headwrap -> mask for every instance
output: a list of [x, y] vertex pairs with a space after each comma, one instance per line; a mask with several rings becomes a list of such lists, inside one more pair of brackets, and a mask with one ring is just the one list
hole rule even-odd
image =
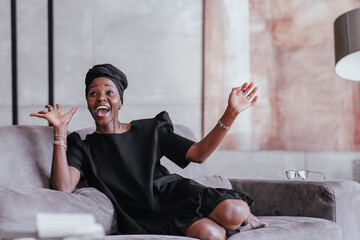
[[87, 96], [89, 91], [89, 87], [92, 81], [97, 78], [101, 77], [105, 77], [114, 82], [114, 83], [120, 94], [120, 98], [122, 103], [123, 103], [123, 95], [124, 91], [127, 87], [128, 83], [126, 75], [121, 71], [117, 68], [110, 64], [100, 64], [94, 66], [87, 72], [85, 80], [86, 90], [85, 88], [86, 98]]

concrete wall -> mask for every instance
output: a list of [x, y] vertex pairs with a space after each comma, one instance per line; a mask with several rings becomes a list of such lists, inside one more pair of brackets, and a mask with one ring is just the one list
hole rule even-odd
[[[111, 63], [125, 72], [129, 80], [129, 86], [125, 93], [124, 106], [120, 113], [120, 121], [130, 121], [134, 119], [152, 117], [164, 110], [168, 111], [174, 122], [189, 125], [200, 138], [201, 129], [202, 75], [202, 0], [169, 1], [165, 0], [138, 0], [134, 1], [122, 0], [117, 1], [99, 0], [54, 0], [54, 70], [55, 102], [63, 105], [64, 110], [68, 110], [76, 104], [79, 108], [68, 128], [72, 130], [95, 125], [87, 109], [84, 91], [84, 78], [88, 69], [99, 63]], [[17, 1], [18, 75], [19, 124], [30, 124], [47, 125], [44, 120], [29, 117], [29, 113], [43, 109], [48, 100], [48, 73], [47, 0], [30, 0], [28, 1]], [[0, 125], [11, 124], [11, 66], [10, 1], [1, 0], [0, 47], [2, 88], [0, 90], [4, 97], [0, 104], [1, 116]]]
[[18, 80], [18, 120], [20, 125], [43, 124], [47, 124], [42, 120], [28, 117], [30, 113], [44, 108], [44, 105], [48, 103], [48, 36], [47, 32], [48, 28], [47, 19], [47, 0], [30, 0], [26, 1], [16, 1], [17, 5], [17, 58]]
[[87, 110], [84, 92], [84, 77], [88, 69], [94, 64], [108, 62], [118, 67], [125, 72], [129, 81], [129, 88], [125, 91], [124, 105], [120, 113], [120, 120], [128, 122], [134, 119], [152, 117], [162, 110], [168, 111], [174, 122], [185, 124], [189, 126], [200, 136], [201, 124], [201, 100], [202, 78], [201, 68], [202, 60], [202, 1], [198, 0], [176, 1], [161, 0], [113, 1], [99, 0], [89, 1], [68, 0], [64, 1], [55, 1], [55, 66], [56, 102], [64, 104], [69, 109], [76, 104], [80, 108], [71, 123], [71, 128], [75, 129], [94, 124]]
[[0, 125], [10, 125], [12, 122], [12, 107], [11, 69], [11, 28], [10, 1], [6, 0], [0, 0], [0, 84], [1, 82], [0, 93], [1, 98], [0, 105]]

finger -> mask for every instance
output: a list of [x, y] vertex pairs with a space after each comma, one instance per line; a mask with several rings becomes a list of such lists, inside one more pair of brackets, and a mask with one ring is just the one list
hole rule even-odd
[[62, 108], [60, 104], [56, 104], [57, 110], [60, 110], [61, 112]]
[[241, 92], [242, 90], [244, 92], [248, 84], [246, 81], [242, 86], [241, 88]]
[[244, 94], [246, 95], [252, 88], [254, 85], [254, 83], [250, 83], [248, 87], [244, 90]]
[[68, 121], [71, 121], [72, 118], [76, 111], [77, 111], [78, 107], [76, 106], [77, 107], [73, 107], [67, 114], [69, 117]]
[[30, 115], [31, 117], [35, 117], [44, 118], [44, 114], [35, 113], [31, 113]]
[[50, 110], [48, 111], [53, 111], [54, 109], [51, 105], [48, 104], [44, 106]]
[[41, 110], [43, 111], [39, 111], [38, 114], [45, 114], [49, 112], [47, 111]]
[[252, 100], [251, 105], [252, 106], [255, 104], [258, 98], [258, 96], [254, 96], [256, 97]]
[[74, 115], [78, 108], [77, 106], [74, 107], [68, 112], [72, 114], [70, 115]]
[[231, 94], [231, 95], [234, 94], [238, 94], [241, 90], [241, 88], [239, 87], [235, 87], [237, 88], [233, 88]]
[[252, 92], [248, 94], [249, 99], [251, 99], [257, 91], [259, 89], [256, 87], [251, 91]]
[[240, 87], [236, 87], [232, 89], [232, 92], [236, 92], [241, 90], [241, 88]]

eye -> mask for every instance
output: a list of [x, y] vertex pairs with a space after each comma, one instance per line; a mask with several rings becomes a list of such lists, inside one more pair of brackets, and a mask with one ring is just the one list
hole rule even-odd
[[97, 95], [95, 91], [94, 92], [90, 92], [89, 95], [91, 97], [95, 97]]
[[113, 95], [115, 93], [111, 90], [109, 90], [105, 93], [108, 95]]

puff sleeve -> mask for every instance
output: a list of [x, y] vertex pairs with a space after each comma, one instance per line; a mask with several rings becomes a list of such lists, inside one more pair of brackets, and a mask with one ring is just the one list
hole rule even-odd
[[74, 132], [67, 137], [68, 146], [66, 154], [67, 156], [68, 165], [76, 168], [80, 171], [82, 179], [84, 177], [83, 164], [83, 143], [78, 133]]
[[185, 159], [186, 154], [189, 149], [195, 142], [179, 135], [174, 132], [174, 128], [168, 113], [164, 111], [158, 114], [155, 118], [157, 121], [157, 128], [159, 139], [160, 147], [163, 155], [165, 156], [179, 166], [179, 167], [184, 168], [191, 162]]

